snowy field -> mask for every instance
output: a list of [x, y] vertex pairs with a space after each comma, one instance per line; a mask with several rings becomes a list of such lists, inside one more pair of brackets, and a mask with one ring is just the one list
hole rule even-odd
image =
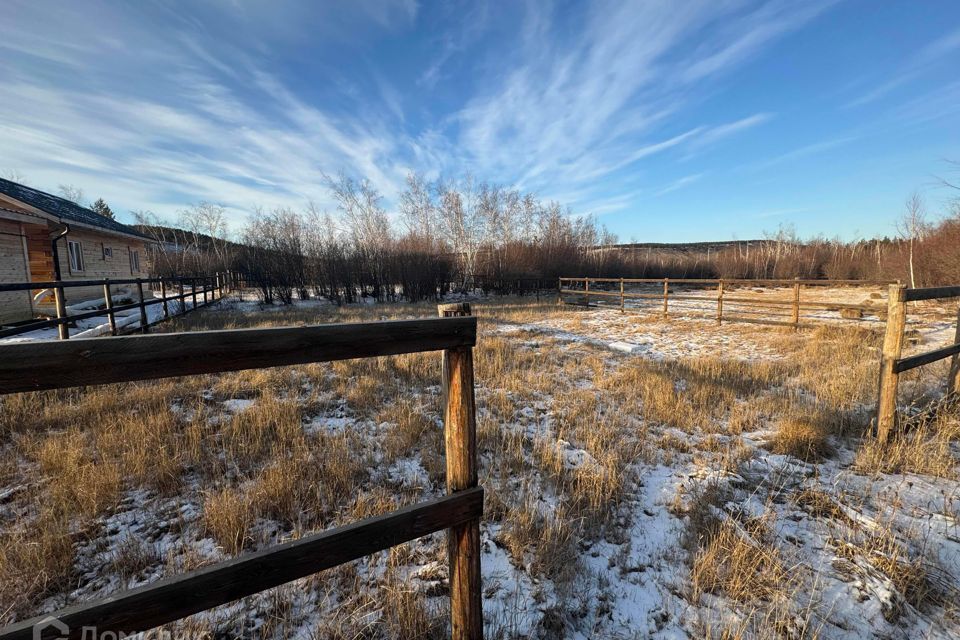
[[[822, 329], [800, 330], [703, 320], [676, 307], [668, 319], [645, 309], [584, 309], [519, 299], [475, 301], [481, 329], [475, 352], [481, 477], [487, 501], [482, 531], [483, 603], [487, 634], [490, 638], [951, 638], [960, 636], [960, 410], [949, 406], [883, 451], [865, 437], [875, 392], [880, 322], [829, 322]], [[14, 396], [0, 404], [0, 610], [7, 622], [97, 597], [444, 493], [438, 355], [423, 354], [117, 386], [91, 391]], [[178, 627], [203, 637], [446, 638], [446, 562], [442, 535], [435, 535], [189, 619]], [[189, 330], [435, 316], [432, 305], [361, 305], [339, 309], [321, 302], [302, 302], [290, 309], [229, 300], [156, 329]], [[926, 307], [913, 318], [910, 350], [928, 350], [952, 341], [950, 308]], [[906, 376], [902, 403], [918, 406], [938, 396], [946, 371], [933, 365]]]

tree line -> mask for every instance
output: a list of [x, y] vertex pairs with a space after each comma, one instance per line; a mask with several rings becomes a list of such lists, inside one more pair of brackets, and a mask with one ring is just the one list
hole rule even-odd
[[380, 301], [433, 299], [451, 291], [464, 290], [486, 283], [536, 278], [548, 284], [560, 276], [603, 268], [606, 256], [591, 249], [617, 240], [594, 217], [574, 215], [556, 202], [547, 203], [521, 191], [471, 179], [431, 181], [412, 173], [399, 197], [398, 213], [392, 221], [380, 194], [370, 182], [341, 175], [325, 180], [337, 207], [335, 212], [322, 211], [310, 203], [302, 211], [289, 208], [257, 209], [232, 241], [228, 241], [225, 209], [206, 202], [181, 211], [176, 225], [163, 224], [149, 212], [133, 212], [141, 229], [159, 241], [152, 268], [159, 274], [190, 274], [226, 270], [241, 271], [249, 284], [257, 289], [263, 302], [291, 302], [294, 298], [322, 297], [344, 304], [368, 297]]
[[241, 273], [267, 303], [319, 297], [346, 304], [365, 298], [381, 301], [434, 299], [449, 292], [487, 288], [511, 290], [510, 284], [537, 281], [547, 289], [561, 276], [779, 279], [783, 278], [899, 280], [918, 286], [960, 282], [960, 208], [955, 203], [951, 212], [935, 223], [927, 222], [919, 196], [909, 198], [895, 237], [848, 242], [823, 238], [802, 240], [786, 226], [758, 241], [733, 243], [714, 251], [679, 251], [633, 245], [616, 245], [616, 237], [590, 216], [576, 216], [556, 202], [543, 202], [530, 193], [472, 179], [430, 181], [418, 174], [410, 174], [399, 197], [395, 216], [388, 215], [381, 195], [370, 182], [341, 175], [325, 179], [337, 209], [323, 212], [311, 203], [299, 211], [291, 208], [256, 209], [246, 224], [231, 236], [223, 206], [203, 202], [182, 211], [175, 225], [161, 224], [151, 213], [134, 212], [142, 229], [160, 242], [152, 263], [156, 273], [189, 275], [229, 270]]

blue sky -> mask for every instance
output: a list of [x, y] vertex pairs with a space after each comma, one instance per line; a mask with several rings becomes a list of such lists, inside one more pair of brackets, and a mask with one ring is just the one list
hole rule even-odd
[[239, 228], [253, 207], [301, 206], [309, 200], [331, 209], [321, 175], [342, 172], [372, 180], [391, 206], [410, 169], [431, 177], [471, 175], [527, 190], [598, 217], [624, 241], [689, 241], [755, 237], [789, 223], [802, 235], [853, 237], [893, 234], [893, 222], [912, 189], [922, 191], [932, 212], [944, 211], [951, 194], [937, 185], [936, 175], [950, 175], [949, 159], [960, 160], [960, 2], [952, 1], [685, 0], [681, 2], [418, 2], [414, 0], [362, 0], [350, 2], [230, 1], [59, 2], [6, 0], [0, 31], [0, 171], [16, 170], [31, 185], [54, 192], [63, 182], [81, 187], [88, 198], [103, 197], [129, 222], [128, 210], [149, 209], [170, 220], [187, 204], [207, 199], [228, 206], [233, 228]]

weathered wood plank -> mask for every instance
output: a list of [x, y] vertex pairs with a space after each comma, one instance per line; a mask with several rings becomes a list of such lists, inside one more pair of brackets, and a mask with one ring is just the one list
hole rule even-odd
[[905, 302], [960, 297], [960, 285], [956, 286], [950, 286], [926, 288], [910, 289], [905, 290]]
[[[953, 356], [947, 380], [946, 391], [948, 395], [960, 395], [960, 353]], [[955, 343], [960, 345], [960, 308], [958, 308], [955, 335]]]
[[140, 588], [120, 593], [102, 600], [65, 609], [56, 614], [56, 619], [68, 626], [69, 632], [62, 637], [55, 628], [47, 628], [47, 634], [33, 636], [34, 626], [48, 616], [42, 616], [0, 629], [0, 640], [65, 637], [80, 638], [84, 627], [96, 627], [98, 637], [105, 632], [122, 632], [128, 634], [149, 629], [333, 567], [452, 526], [475, 520], [482, 515], [483, 489], [477, 487], [280, 545], [179, 576], [174, 576]]
[[22, 344], [0, 345], [0, 394], [28, 391], [161, 378], [367, 357], [372, 357], [473, 346], [476, 339], [476, 317], [464, 318], [446, 318], [263, 329], [247, 329], [118, 337], [109, 339], [84, 339], [59, 342], [46, 341]]
[[[44, 281], [17, 283], [0, 283], [0, 292], [29, 290], [53, 288], [57, 287], [70, 288], [100, 286], [104, 285], [105, 279], [93, 279], [89, 280]], [[136, 284], [137, 279], [134, 278], [130, 279], [110, 279], [109, 283], [113, 285]], [[146, 283], [157, 282], [157, 278], [141, 279]]]
[[899, 375], [894, 368], [902, 353], [906, 318], [905, 287], [898, 285], [890, 285], [888, 296], [888, 313], [880, 367], [877, 411], [876, 420], [877, 438], [882, 443], [886, 443], [895, 426], [897, 413], [897, 392]]
[[904, 358], [898, 359], [894, 364], [893, 369], [895, 373], [900, 373], [947, 358], [960, 353], [960, 344], [954, 344], [928, 352]]
[[[473, 359], [471, 347], [444, 350], [443, 355], [446, 478], [448, 491], [454, 492], [475, 489], [478, 483]], [[480, 532], [479, 517], [450, 528], [449, 536], [449, 551], [452, 639], [457, 640], [482, 640], [483, 633], [482, 603], [481, 599]], [[470, 314], [470, 307], [451, 308], [442, 304], [438, 309], [440, 315]]]
[[[803, 279], [799, 283], [806, 285], [825, 286], [841, 285], [846, 286], [887, 286], [896, 282], [892, 280], [825, 280]], [[723, 278], [724, 282], [728, 285], [735, 284], [751, 286], [756, 285], [793, 286], [796, 280], [792, 279], [731, 279]], [[671, 279], [673, 283], [678, 285], [687, 284], [714, 285], [718, 283], [720, 279], [686, 278]], [[663, 282], [663, 278], [624, 278], [625, 283], [635, 283], [658, 284]], [[593, 282], [617, 282], [620, 278], [588, 278]], [[577, 277], [560, 277], [559, 281], [583, 281], [583, 276]]]

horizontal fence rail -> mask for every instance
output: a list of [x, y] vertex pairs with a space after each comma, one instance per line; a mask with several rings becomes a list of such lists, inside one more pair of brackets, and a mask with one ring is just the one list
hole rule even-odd
[[[54, 617], [70, 629], [65, 637], [82, 639], [84, 629], [97, 629], [97, 638], [106, 633], [133, 634], [151, 629], [225, 603], [233, 601], [442, 530], [481, 518], [483, 506], [483, 488], [476, 487], [300, 539], [182, 575], [175, 576], [99, 601], [60, 610]], [[0, 640], [26, 640], [34, 637], [33, 631], [47, 616], [40, 616], [0, 630]], [[51, 629], [51, 636], [63, 637]]]
[[480, 561], [480, 521], [483, 509], [483, 491], [477, 480], [476, 430], [472, 349], [476, 344], [477, 318], [470, 316], [469, 305], [441, 305], [442, 316], [463, 316], [385, 322], [132, 336], [106, 340], [85, 339], [0, 345], [0, 394], [328, 361], [442, 350], [442, 368], [447, 496], [286, 543], [88, 603], [78, 605], [0, 629], [0, 640], [27, 638], [120, 637], [153, 628], [446, 528], [448, 532], [452, 637], [457, 640], [481, 640], [483, 634]]
[[904, 292], [904, 302], [919, 301], [941, 299], [960, 297], [960, 286], [946, 286], [944, 287], [937, 287], [913, 289], [906, 289]]
[[626, 283], [638, 283], [653, 284], [662, 283], [667, 280], [673, 283], [684, 284], [707, 284], [716, 285], [721, 282], [729, 284], [758, 285], [791, 285], [795, 284], [828, 286], [835, 285], [855, 285], [884, 286], [897, 282], [893, 280], [832, 280], [810, 279], [755, 279], [721, 278], [716, 279], [674, 278], [597, 278], [580, 276], [578, 277], [560, 277], [560, 281], [582, 282], [586, 279], [591, 282]]
[[[134, 309], [140, 309], [139, 322], [135, 328], [144, 333], [148, 331], [149, 326], [177, 315], [181, 315], [221, 299], [230, 290], [231, 274], [218, 274], [210, 276], [165, 277], [5, 283], [0, 284], [0, 293], [52, 290], [54, 297], [55, 318], [36, 320], [0, 329], [0, 338], [10, 337], [53, 327], [58, 328], [58, 337], [63, 340], [70, 338], [68, 325], [75, 322], [96, 317], [107, 317], [111, 334], [116, 336], [120, 328], [117, 322], [117, 314]], [[102, 298], [104, 308], [69, 314], [67, 307], [67, 290], [85, 288], [100, 287], [103, 291], [101, 298], [85, 296], [84, 302], [92, 303]], [[136, 301], [116, 306], [112, 299], [117, 295], [110, 287], [135, 285], [135, 290], [129, 294]], [[146, 308], [163, 304], [163, 313], [161, 319], [150, 322]], [[145, 297], [144, 285], [150, 293], [150, 297]]]
[[158, 334], [147, 336], [125, 336], [110, 340], [86, 339], [11, 344], [0, 347], [0, 394], [201, 374], [380, 356], [474, 346], [476, 333], [476, 318], [406, 320], [370, 323], [334, 324], [303, 327], [244, 329]]
[[[592, 296], [600, 305], [602, 300], [619, 301], [620, 312], [627, 312], [627, 300], [662, 301], [662, 314], [669, 315], [672, 303], [701, 303], [715, 306], [717, 322], [732, 321], [762, 324], [790, 326], [795, 328], [816, 326], [812, 323], [801, 321], [803, 311], [820, 310], [839, 311], [842, 316], [852, 319], [862, 318], [864, 314], [883, 316], [887, 306], [881, 302], [859, 304], [803, 299], [803, 289], [821, 286], [852, 286], [875, 287], [879, 285], [889, 285], [890, 281], [845, 280], [773, 279], [751, 280], [747, 279], [617, 278], [559, 278], [557, 290], [558, 303], [565, 303], [564, 296], [574, 296], [582, 300], [581, 305], [590, 306]], [[754, 298], [736, 294], [736, 289], [745, 289], [753, 286], [769, 286], [782, 287], [790, 290], [790, 298]], [[655, 285], [649, 291], [627, 291], [627, 285]], [[681, 293], [681, 286], [691, 286], [703, 289], [703, 293]], [[779, 309], [785, 313], [782, 319], [770, 318], [771, 313]], [[710, 292], [708, 287], [715, 287], [715, 292]], [[758, 318], [749, 315], [766, 316]]]
[[946, 385], [947, 396], [960, 395], [960, 308], [958, 310], [954, 344], [927, 352], [907, 357], [902, 357], [908, 302], [960, 298], [960, 286], [950, 286], [914, 289], [908, 289], [899, 285], [891, 285], [889, 289], [887, 320], [880, 366], [878, 398], [876, 412], [876, 434], [879, 441], [887, 443], [896, 426], [897, 418], [897, 397], [900, 373], [952, 357]]

